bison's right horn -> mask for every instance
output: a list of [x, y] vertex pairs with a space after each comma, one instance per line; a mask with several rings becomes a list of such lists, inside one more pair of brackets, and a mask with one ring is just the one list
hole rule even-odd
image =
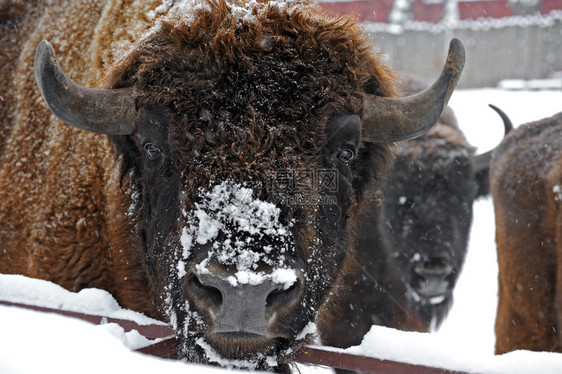
[[[485, 170], [489, 168], [493, 152], [495, 148], [490, 150], [475, 157], [474, 162], [474, 168], [475, 172], [479, 172]], [[511, 121], [507, 115], [503, 111], [497, 107], [491, 104], [488, 106], [498, 113], [502, 120], [504, 125], [504, 137], [513, 129], [513, 125]]]
[[447, 60], [439, 78], [431, 87], [415, 95], [399, 98], [380, 97], [372, 95], [365, 100], [363, 120], [362, 138], [367, 142], [380, 143], [408, 140], [422, 135], [430, 129], [437, 121], [441, 115], [460, 77], [465, 61], [465, 51], [462, 43], [457, 39], [453, 39], [450, 44]]
[[62, 121], [77, 128], [89, 131], [111, 135], [124, 135], [133, 133], [136, 115], [133, 88], [115, 89], [93, 89], [76, 84], [65, 75], [58, 62], [53, 47], [44, 39], [37, 47], [34, 63], [34, 74], [41, 93], [49, 109]]

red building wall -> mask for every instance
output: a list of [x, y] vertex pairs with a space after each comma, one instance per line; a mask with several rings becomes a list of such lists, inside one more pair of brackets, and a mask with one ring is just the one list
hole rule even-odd
[[351, 13], [357, 15], [360, 22], [389, 22], [389, 16], [394, 4], [394, 0], [359, 0], [355, 1], [341, 1], [323, 2], [319, 4], [329, 13], [344, 14], [349, 14]]
[[484, 18], [500, 18], [512, 16], [511, 8], [507, 0], [483, 0], [479, 1], [461, 1], [458, 3], [459, 17], [460, 20]]
[[443, 3], [427, 3], [423, 0], [415, 0], [413, 7], [413, 15], [412, 19], [415, 21], [420, 21], [424, 22], [437, 23], [441, 21], [443, 17], [444, 8]]
[[[328, 13], [343, 14], [347, 14], [352, 13], [356, 15], [360, 22], [378, 22], [389, 23], [389, 17], [394, 5], [395, 0], [359, 0], [351, 1], [333, 0], [319, 3]], [[467, 1], [460, 0], [458, 3], [459, 20], [474, 20], [480, 18], [500, 18], [512, 16], [513, 13], [509, 4], [508, 0], [475, 0]], [[434, 2], [423, 0], [415, 0], [412, 9], [412, 20], [419, 21], [437, 23], [442, 20], [444, 13], [444, 2]], [[547, 14], [553, 10], [562, 10], [562, 0], [542, 0], [541, 11], [542, 14]]]
[[562, 10], [562, 0], [543, 0], [542, 2], [541, 9], [541, 13], [543, 14], [547, 14], [551, 12], [553, 10]]

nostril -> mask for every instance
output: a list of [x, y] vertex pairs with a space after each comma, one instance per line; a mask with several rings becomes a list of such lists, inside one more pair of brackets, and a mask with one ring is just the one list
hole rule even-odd
[[189, 286], [192, 292], [199, 297], [204, 300], [217, 307], [222, 305], [223, 299], [221, 291], [215, 287], [203, 284], [196, 275], [193, 275], [189, 281]]
[[266, 310], [269, 311], [287, 303], [297, 298], [300, 285], [300, 281], [298, 280], [286, 290], [282, 289], [276, 289], [270, 292], [266, 298]]
[[434, 257], [426, 260], [426, 261], [419, 263], [414, 266], [414, 272], [419, 276], [425, 279], [432, 278], [446, 278], [454, 272], [454, 268], [445, 257]]

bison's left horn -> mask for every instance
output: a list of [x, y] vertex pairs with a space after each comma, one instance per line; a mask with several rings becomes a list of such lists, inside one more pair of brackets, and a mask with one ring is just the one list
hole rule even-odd
[[50, 110], [62, 121], [77, 128], [89, 131], [111, 135], [124, 135], [133, 133], [136, 114], [133, 92], [133, 88], [115, 89], [93, 89], [78, 85], [68, 78], [62, 70], [58, 62], [53, 48], [49, 42], [43, 40], [37, 47], [34, 63], [34, 74], [41, 93]]
[[366, 142], [381, 143], [408, 140], [422, 135], [430, 129], [437, 121], [441, 115], [460, 77], [465, 62], [465, 51], [462, 43], [457, 39], [453, 39], [450, 43], [447, 60], [439, 78], [431, 87], [417, 94], [401, 98], [393, 98], [370, 96], [365, 100], [362, 137]]

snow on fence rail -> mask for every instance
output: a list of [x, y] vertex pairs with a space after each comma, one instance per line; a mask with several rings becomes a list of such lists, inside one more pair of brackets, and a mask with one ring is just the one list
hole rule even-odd
[[[384, 374], [408, 374], [412, 373], [421, 374], [468, 374], [464, 372], [387, 360], [351, 354], [338, 349], [331, 349], [327, 347], [314, 347], [308, 346], [301, 349], [296, 355], [296, 360], [301, 363], [326, 366], [369, 373]], [[146, 354], [166, 358], [175, 358], [177, 343], [173, 331], [169, 326], [162, 324], [153, 324], [143, 325], [131, 320], [108, 317], [58, 309], [0, 300], [0, 305], [20, 308], [47, 313], [54, 313], [65, 316], [80, 319], [95, 324], [115, 323], [123, 328], [126, 332], [135, 330], [148, 339], [153, 339], [155, 343], [136, 351]]]

